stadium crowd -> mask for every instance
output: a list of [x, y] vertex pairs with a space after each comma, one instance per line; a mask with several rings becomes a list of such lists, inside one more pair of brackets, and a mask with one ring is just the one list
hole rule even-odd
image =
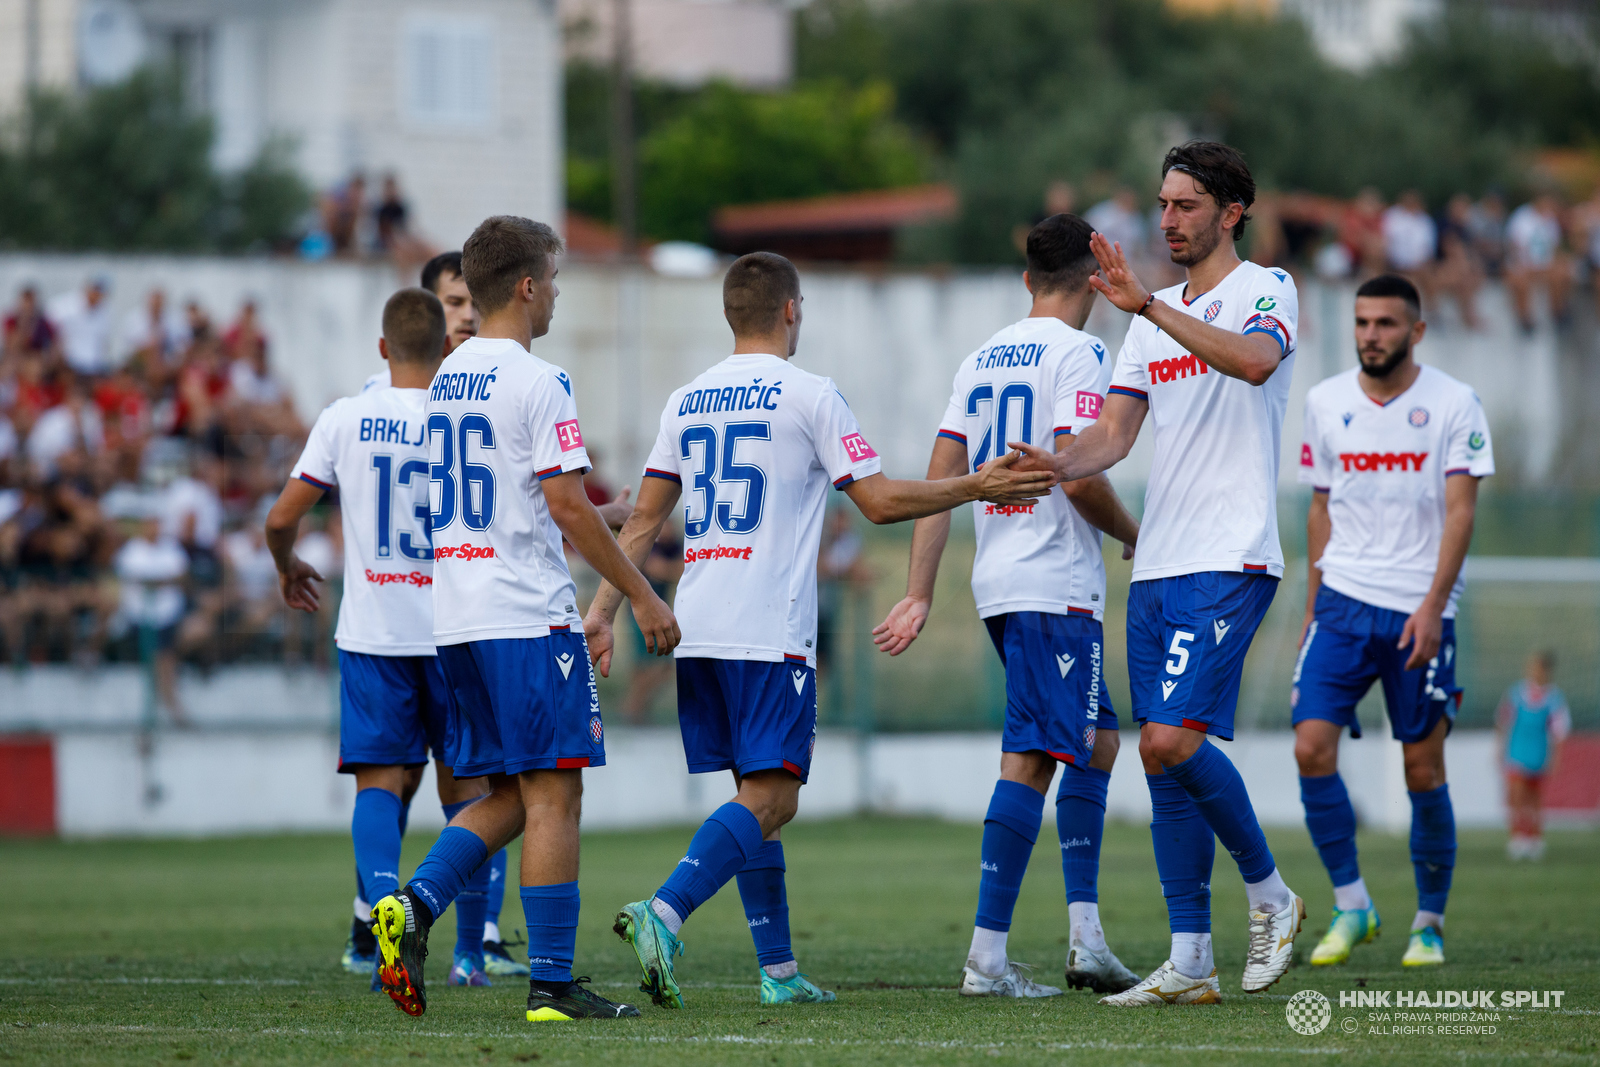
[[[291, 663], [327, 659], [326, 616], [288, 621], [278, 606], [274, 563], [263, 542], [260, 517], [303, 445], [306, 429], [270, 366], [270, 343], [249, 300], [223, 328], [195, 301], [180, 306], [157, 288], [126, 319], [113, 318], [106, 280], [96, 279], [47, 303], [35, 288], [24, 288], [4, 315], [0, 371], [0, 641], [6, 662], [130, 660], [154, 652], [169, 713], [182, 721], [172, 683], [180, 657], [203, 666], [243, 658], [283, 658]], [[305, 548], [334, 574], [341, 545], [337, 509], [328, 509], [324, 525]]]

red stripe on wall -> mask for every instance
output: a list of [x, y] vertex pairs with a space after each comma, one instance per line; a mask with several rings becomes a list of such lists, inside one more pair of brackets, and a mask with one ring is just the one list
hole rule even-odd
[[46, 735], [0, 735], [0, 834], [41, 836], [56, 834], [57, 824], [54, 755], [52, 739]]

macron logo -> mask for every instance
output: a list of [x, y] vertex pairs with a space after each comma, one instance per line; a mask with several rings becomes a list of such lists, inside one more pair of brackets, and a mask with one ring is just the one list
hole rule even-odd
[[582, 448], [584, 443], [578, 421], [574, 419], [556, 424], [556, 433], [561, 450], [565, 452]]
[[570, 653], [563, 653], [555, 657], [556, 662], [562, 673], [564, 680], [568, 678], [574, 662], [574, 656]]
[[802, 693], [805, 677], [804, 672], [800, 670], [794, 670], [792, 673], [792, 678], [795, 689], [798, 694]]
[[853, 463], [876, 457], [878, 455], [859, 432], [842, 437], [841, 441]]
[[1164, 703], [1170, 697], [1176, 686], [1176, 681], [1165, 679], [1161, 681], [1163, 699]]
[[1075, 662], [1073, 657], [1063, 654], [1057, 654], [1056, 657], [1061, 678], [1065, 678], [1072, 668]]
[[1213, 624], [1216, 644], [1220, 645], [1221, 641], [1224, 639], [1230, 628], [1230, 624], [1225, 620], [1214, 620]]

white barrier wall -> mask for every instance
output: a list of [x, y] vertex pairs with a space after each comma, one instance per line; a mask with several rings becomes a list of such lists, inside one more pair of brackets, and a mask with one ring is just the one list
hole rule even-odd
[[[157, 734], [145, 752], [136, 731], [57, 734], [55, 742], [58, 823], [64, 836], [224, 834], [277, 831], [338, 831], [348, 827], [354, 796], [354, 778], [337, 774], [337, 737], [318, 731]], [[1000, 734], [881, 735], [864, 741], [842, 731], [819, 736], [810, 784], [802, 792], [801, 818], [817, 819], [864, 811], [980, 822], [987, 808], [999, 765]], [[613, 729], [607, 739], [608, 764], [585, 772], [584, 823], [595, 830], [698, 822], [733, 795], [731, 776], [687, 774], [677, 732], [671, 728]], [[1371, 736], [1345, 745], [1340, 763], [1362, 823], [1401, 834], [1411, 825], [1398, 742]], [[1244, 735], [1225, 749], [1240, 769], [1263, 825], [1303, 826], [1290, 734]], [[1486, 827], [1505, 825], [1491, 733], [1464, 732], [1450, 740], [1447, 756], [1458, 825]], [[1108, 817], [1135, 822], [1148, 822], [1151, 807], [1136, 754], [1137, 736], [1128, 732], [1111, 782]], [[430, 768], [412, 808], [411, 830], [431, 833], [443, 826]]]

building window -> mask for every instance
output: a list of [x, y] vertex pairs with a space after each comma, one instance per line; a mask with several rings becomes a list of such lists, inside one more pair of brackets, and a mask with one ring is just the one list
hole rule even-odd
[[399, 93], [403, 118], [414, 126], [484, 131], [494, 126], [496, 61], [493, 25], [487, 20], [418, 14], [407, 19], [403, 27]]

